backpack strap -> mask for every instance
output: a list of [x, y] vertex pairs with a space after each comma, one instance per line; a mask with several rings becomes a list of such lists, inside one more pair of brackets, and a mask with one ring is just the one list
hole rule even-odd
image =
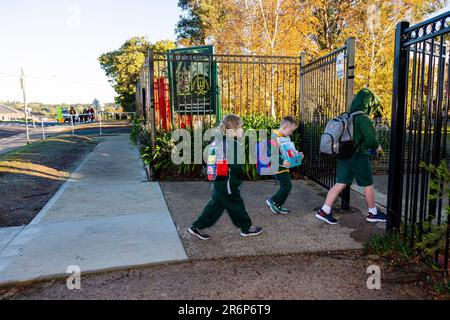
[[350, 113], [351, 118], [352, 117], [360, 115], [364, 114], [366, 114], [362, 111], [356, 111], [352, 113]]

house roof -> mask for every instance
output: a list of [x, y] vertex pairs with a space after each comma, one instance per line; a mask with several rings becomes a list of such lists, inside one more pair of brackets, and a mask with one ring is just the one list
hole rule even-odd
[[0, 114], [9, 114], [14, 113], [19, 114], [23, 114], [23, 111], [18, 110], [12, 107], [7, 106], [3, 105], [0, 105]]

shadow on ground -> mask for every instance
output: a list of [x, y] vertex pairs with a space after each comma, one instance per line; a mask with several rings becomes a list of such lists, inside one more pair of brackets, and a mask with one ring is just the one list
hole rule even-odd
[[[365, 221], [365, 215], [359, 210], [335, 214], [336, 218], [340, 220], [340, 224], [335, 226], [328, 225], [317, 220], [314, 211], [322, 204], [326, 194], [325, 190], [309, 180], [294, 180], [293, 185], [293, 190], [286, 205], [293, 212], [289, 215], [283, 215], [275, 216], [266, 206], [265, 199], [278, 190], [274, 181], [247, 182], [242, 185], [241, 191], [248, 211], [255, 225], [261, 225], [264, 229], [263, 234], [257, 237], [249, 238], [243, 238], [239, 236], [240, 231], [234, 226], [226, 213], [221, 218], [217, 224], [210, 229], [204, 230], [213, 237], [208, 241], [202, 241], [192, 236], [187, 232], [187, 228], [198, 216], [208, 201], [210, 196], [211, 183], [205, 182], [162, 182], [161, 186], [178, 231], [189, 258], [196, 259], [202, 259], [245, 256], [321, 252], [358, 249], [362, 249], [362, 244], [371, 234], [383, 232], [383, 226], [370, 224]], [[365, 203], [355, 197], [354, 203], [361, 207]]]

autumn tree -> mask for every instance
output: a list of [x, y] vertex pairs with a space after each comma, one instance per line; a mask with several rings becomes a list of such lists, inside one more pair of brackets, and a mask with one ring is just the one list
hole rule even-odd
[[369, 87], [380, 96], [382, 101], [381, 116], [390, 118], [391, 112], [394, 48], [395, 29], [398, 22], [405, 20], [410, 21], [412, 25], [422, 21], [427, 16], [444, 7], [447, 1], [437, 0], [431, 0], [426, 2], [418, 0], [386, 1], [376, 0], [367, 5], [363, 4], [356, 7], [353, 16], [345, 33], [346, 36], [353, 36], [357, 39], [356, 62], [356, 68], [355, 89], [358, 90], [363, 87]]

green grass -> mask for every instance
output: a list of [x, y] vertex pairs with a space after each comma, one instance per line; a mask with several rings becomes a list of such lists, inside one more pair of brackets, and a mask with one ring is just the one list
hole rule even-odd
[[408, 243], [402, 238], [401, 234], [397, 233], [386, 233], [388, 234], [377, 235], [373, 235], [369, 240], [365, 242], [363, 247], [365, 254], [370, 254], [377, 255], [385, 257], [396, 256], [407, 259], [413, 257], [414, 251], [410, 247]]

